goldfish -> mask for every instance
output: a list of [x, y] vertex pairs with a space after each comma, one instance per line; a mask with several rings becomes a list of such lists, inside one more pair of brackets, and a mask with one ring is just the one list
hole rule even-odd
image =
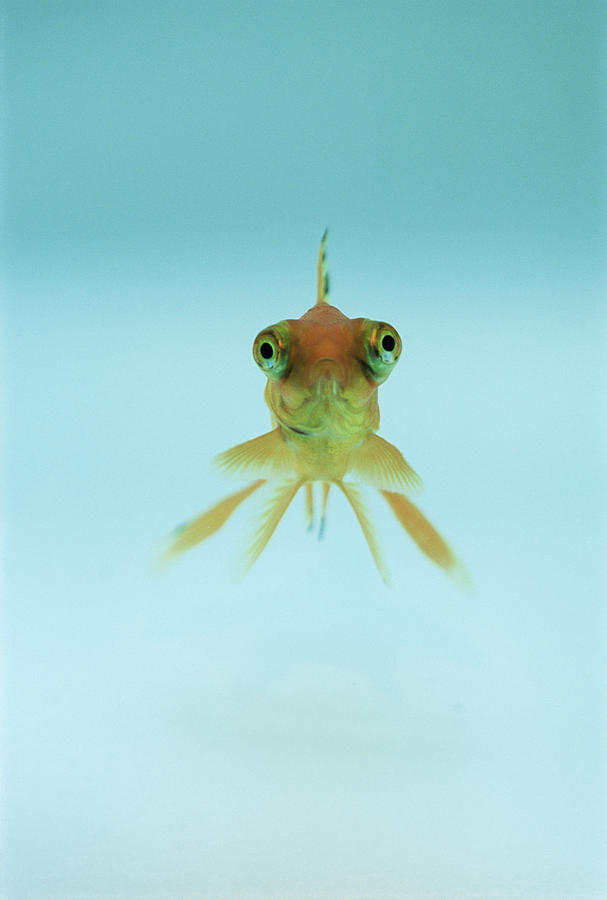
[[423, 481], [395, 446], [376, 434], [380, 424], [378, 389], [391, 374], [402, 354], [402, 338], [391, 324], [366, 318], [349, 318], [329, 302], [329, 280], [326, 262], [326, 230], [317, 257], [317, 303], [298, 319], [285, 319], [263, 329], [253, 341], [253, 359], [266, 378], [265, 399], [271, 415], [272, 430], [225, 451], [214, 459], [217, 467], [227, 473], [254, 478], [247, 486], [225, 498], [177, 530], [166, 555], [172, 558], [205, 540], [219, 530], [242, 503], [267, 483], [272, 489], [248, 551], [247, 569], [259, 557], [297, 493], [303, 488], [308, 528], [314, 520], [314, 482], [321, 483], [322, 497], [319, 536], [324, 534], [328, 496], [332, 486], [342, 492], [355, 514], [379, 573], [388, 585], [390, 579], [357, 484], [368, 485], [378, 490], [405, 531], [430, 560], [463, 584], [467, 579], [465, 570], [445, 540], [404, 493], [418, 493]]

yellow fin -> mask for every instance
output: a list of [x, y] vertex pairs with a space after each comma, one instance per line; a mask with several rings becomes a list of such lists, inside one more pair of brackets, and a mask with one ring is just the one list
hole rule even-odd
[[318, 535], [318, 539], [322, 540], [325, 530], [327, 505], [331, 484], [330, 482], [323, 482], [322, 489], [323, 487], [323, 495], [322, 504], [321, 517]]
[[254, 475], [272, 478], [295, 473], [295, 453], [286, 442], [279, 427], [271, 431], [226, 450], [215, 457], [214, 467], [230, 474], [247, 476]]
[[246, 573], [260, 555], [267, 544], [291, 502], [302, 485], [302, 479], [282, 484], [276, 487], [269, 499], [265, 507], [260, 524], [254, 535], [253, 540], [249, 548], [246, 562], [242, 574]]
[[311, 531], [313, 527], [314, 517], [314, 500], [313, 487], [311, 482], [307, 482], [305, 487], [306, 491], [306, 522], [307, 530]]
[[446, 542], [416, 506], [402, 494], [380, 490], [400, 523], [421, 550], [436, 564], [451, 575], [461, 588], [471, 590], [471, 581], [464, 567]]
[[326, 261], [326, 253], [325, 248], [328, 235], [328, 229], [326, 229], [322, 237], [319, 252], [317, 266], [317, 305], [321, 305], [328, 302], [329, 290], [329, 279]]
[[385, 583], [389, 586], [390, 582], [389, 574], [381, 556], [369, 518], [360, 497], [359, 493], [351, 483], [336, 482], [350, 503], [358, 520], [378, 570]]
[[163, 559], [165, 561], [191, 548], [209, 537], [223, 525], [241, 503], [263, 484], [265, 480], [258, 480], [242, 490], [223, 499], [201, 515], [177, 529], [174, 541], [164, 554]]
[[396, 488], [406, 489], [414, 493], [419, 493], [424, 485], [421, 478], [406, 461], [399, 450], [393, 445], [374, 433], [370, 433], [359, 447], [354, 449], [350, 458], [348, 472], [362, 482], [377, 488], [389, 490]]

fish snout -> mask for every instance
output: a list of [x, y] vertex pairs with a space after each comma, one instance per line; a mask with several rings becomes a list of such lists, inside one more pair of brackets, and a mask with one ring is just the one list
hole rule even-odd
[[315, 360], [308, 368], [307, 377], [310, 388], [322, 383], [331, 382], [337, 384], [340, 389], [344, 387], [347, 379], [347, 375], [344, 365], [335, 359], [326, 357]]

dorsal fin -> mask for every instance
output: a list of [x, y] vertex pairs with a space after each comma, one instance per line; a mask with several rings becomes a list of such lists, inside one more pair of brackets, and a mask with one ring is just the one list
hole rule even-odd
[[328, 302], [329, 290], [329, 278], [326, 263], [326, 254], [325, 247], [328, 235], [328, 230], [326, 228], [320, 243], [317, 267], [317, 301], [316, 305], [321, 305]]

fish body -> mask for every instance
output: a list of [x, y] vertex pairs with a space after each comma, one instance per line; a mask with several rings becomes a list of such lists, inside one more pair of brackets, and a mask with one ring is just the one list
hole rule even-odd
[[316, 304], [298, 319], [285, 319], [261, 331], [253, 343], [253, 357], [267, 378], [265, 396], [274, 429], [222, 453], [215, 459], [218, 468], [239, 476], [255, 476], [255, 481], [179, 529], [167, 555], [183, 552], [216, 532], [243, 501], [268, 481], [276, 486], [249, 549], [249, 566], [260, 555], [296, 493], [305, 486], [307, 519], [311, 527], [314, 514], [313, 482], [322, 483], [322, 511], [320, 535], [324, 532], [325, 516], [330, 487], [335, 484], [346, 496], [359, 522], [377, 566], [385, 581], [390, 580], [355, 482], [377, 487], [406, 531], [435, 563], [463, 582], [463, 568], [445, 541], [402, 491], [415, 492], [421, 489], [422, 481], [396, 447], [377, 435], [380, 423], [378, 389], [396, 365], [403, 349], [401, 339], [393, 325], [364, 318], [350, 319], [329, 302], [324, 234], [318, 259]]

